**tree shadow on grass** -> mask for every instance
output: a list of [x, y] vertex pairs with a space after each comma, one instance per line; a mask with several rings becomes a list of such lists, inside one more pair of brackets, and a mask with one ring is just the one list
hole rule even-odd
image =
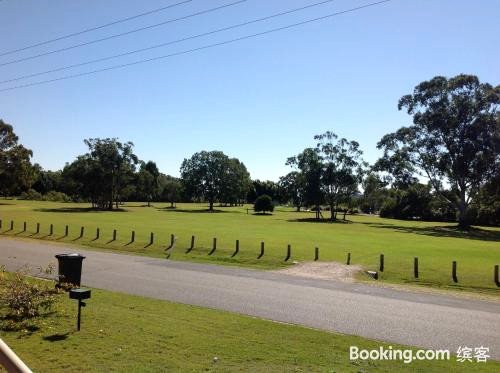
[[298, 218], [296, 219], [290, 219], [286, 221], [291, 222], [296, 222], [313, 223], [334, 224], [352, 224], [353, 222], [349, 220], [343, 220], [339, 219], [335, 220], [326, 219], [306, 218]]
[[403, 226], [384, 223], [377, 223], [361, 222], [361, 223], [375, 228], [388, 229], [397, 232], [418, 234], [436, 237], [445, 237], [460, 238], [476, 240], [497, 242], [500, 241], [500, 231], [488, 230], [472, 227], [467, 231], [460, 230], [457, 226], [428, 226], [424, 227], [408, 226]]
[[99, 212], [128, 212], [128, 210], [122, 208], [110, 210], [104, 209], [99, 209], [88, 207], [65, 207], [61, 208], [42, 208], [36, 209], [33, 211], [42, 212], [48, 212], [53, 213], [51, 212], [66, 213], [76, 213]]
[[212, 210], [206, 209], [195, 210], [187, 209], [179, 209], [177, 208], [173, 209], [169, 207], [165, 207], [167, 208], [159, 208], [158, 210], [166, 212], [183, 213], [229, 213], [230, 211], [219, 210], [217, 209]]

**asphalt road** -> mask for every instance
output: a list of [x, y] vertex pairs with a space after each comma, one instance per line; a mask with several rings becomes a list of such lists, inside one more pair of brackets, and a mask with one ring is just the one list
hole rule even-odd
[[55, 261], [54, 254], [76, 251], [86, 256], [83, 269], [82, 283], [87, 286], [234, 312], [277, 321], [297, 324], [390, 342], [435, 349], [450, 349], [453, 354], [459, 346], [477, 347], [482, 346], [489, 347], [492, 359], [500, 360], [500, 302], [491, 302], [418, 292], [403, 291], [369, 285], [300, 278], [276, 273], [245, 269], [183, 262], [86, 250], [43, 242], [0, 238], [0, 263], [10, 270], [14, 270], [26, 264], [34, 268]]

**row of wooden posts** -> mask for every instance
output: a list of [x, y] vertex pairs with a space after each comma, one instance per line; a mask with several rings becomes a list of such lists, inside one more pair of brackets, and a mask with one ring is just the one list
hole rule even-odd
[[[457, 268], [457, 261], [452, 261], [451, 274], [453, 282], [458, 283]], [[419, 258], [415, 256], [413, 266], [414, 278], [419, 279]], [[500, 287], [499, 269], [499, 265], [495, 265], [493, 278], [496, 285]], [[385, 267], [385, 258], [384, 254], [380, 254], [379, 261], [379, 271], [384, 273]], [[170, 238], [170, 244], [164, 251], [170, 251], [174, 248], [176, 241], [176, 237], [172, 234]], [[286, 262], [290, 260], [292, 255], [291, 245], [288, 243], [286, 254], [284, 261]], [[209, 255], [213, 255], [217, 249], [217, 238], [213, 238], [212, 248], [208, 254]], [[264, 242], [261, 242], [260, 247], [260, 252], [256, 259], [260, 259], [264, 256], [265, 250], [265, 246]], [[235, 245], [235, 250], [231, 257], [235, 257], [239, 253], [240, 247], [240, 243], [237, 239]], [[186, 251], [187, 254], [195, 248], [195, 236], [192, 236], [190, 246]], [[151, 247], [154, 243], [154, 233], [151, 231], [149, 243], [144, 248]], [[80, 229], [80, 234], [74, 241], [78, 240], [83, 238], [86, 229], [82, 226]], [[315, 246], [314, 255], [314, 261], [319, 261], [319, 248]], [[117, 230], [114, 228], [111, 240], [106, 243], [110, 243], [117, 240]], [[131, 241], [124, 246], [127, 246], [135, 242], [135, 231], [131, 231]], [[48, 237], [54, 235], [54, 225], [50, 224]], [[65, 225], [65, 234], [61, 238], [69, 237], [69, 226]], [[351, 252], [347, 253], [346, 264], [351, 265]], [[96, 235], [93, 241], [100, 239], [100, 229], [96, 228]], [[36, 234], [40, 234], [40, 223], [36, 223]], [[27, 222], [23, 222], [23, 231], [20, 232], [27, 232]], [[14, 221], [10, 220], [10, 231], [14, 230]], [[0, 220], [0, 231], [2, 228], [2, 220]], [[170, 252], [167, 256], [170, 257]]]

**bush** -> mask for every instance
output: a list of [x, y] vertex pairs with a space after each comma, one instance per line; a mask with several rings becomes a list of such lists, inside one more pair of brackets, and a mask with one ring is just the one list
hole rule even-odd
[[38, 200], [38, 201], [42, 200], [42, 194], [33, 189], [30, 189], [26, 192], [21, 193], [20, 198], [20, 199], [25, 200]]
[[44, 197], [44, 200], [48, 201], [57, 202], [70, 202], [71, 200], [71, 198], [67, 195], [65, 193], [53, 191], [49, 191]]
[[[29, 270], [20, 270], [11, 274], [1, 270], [0, 273], [0, 306], [7, 308], [8, 312], [7, 317], [16, 321], [21, 321], [38, 316], [44, 311], [46, 312], [50, 310], [56, 301], [56, 295], [60, 293], [54, 286], [53, 282], [41, 283], [28, 278]], [[48, 274], [52, 272], [52, 267], [48, 267], [44, 272]]]
[[264, 194], [264, 195], [259, 196], [255, 201], [254, 206], [254, 211], [260, 213], [258, 212], [266, 213], [266, 211], [273, 212], [274, 208], [273, 201], [272, 203], [272, 198], [269, 196]]

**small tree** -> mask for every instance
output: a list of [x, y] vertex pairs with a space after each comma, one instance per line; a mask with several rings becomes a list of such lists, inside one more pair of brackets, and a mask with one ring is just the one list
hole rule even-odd
[[262, 212], [264, 215], [267, 211], [272, 212], [273, 212], [274, 208], [273, 201], [272, 203], [272, 198], [269, 196], [264, 194], [264, 195], [259, 196], [255, 201], [254, 206], [254, 211], [258, 213]]

